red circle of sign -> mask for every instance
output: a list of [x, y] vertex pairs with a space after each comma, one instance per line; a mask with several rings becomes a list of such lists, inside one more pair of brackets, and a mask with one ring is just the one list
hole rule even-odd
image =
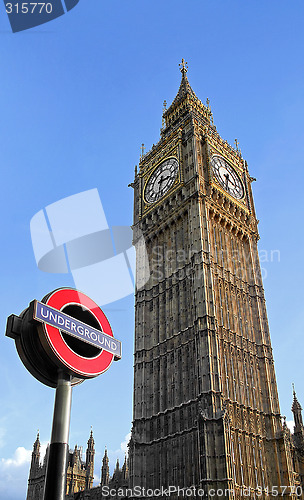
[[[78, 375], [88, 377], [94, 377], [106, 371], [110, 366], [113, 360], [114, 355], [102, 349], [99, 355], [93, 358], [86, 358], [79, 355], [70, 349], [63, 339], [59, 329], [44, 322], [44, 330], [49, 344], [56, 357], [68, 368]], [[102, 331], [113, 338], [113, 333], [110, 325], [105, 315], [96, 303], [86, 295], [74, 289], [65, 288], [57, 290], [48, 297], [45, 304], [60, 311], [68, 305], [73, 304], [84, 306], [90, 313], [94, 315], [100, 326]]]

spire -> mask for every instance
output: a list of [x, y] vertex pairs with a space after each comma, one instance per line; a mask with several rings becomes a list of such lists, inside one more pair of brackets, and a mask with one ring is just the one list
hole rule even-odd
[[40, 440], [39, 431], [38, 429], [36, 440], [34, 443], [33, 448], [31, 460], [30, 475], [30, 476], [39, 468], [40, 462], [40, 446], [41, 448]]
[[107, 449], [105, 446], [105, 451], [104, 456], [102, 461], [101, 476], [101, 486], [110, 484], [109, 483], [109, 476], [110, 478], [109, 471], [109, 461], [107, 453]]
[[122, 470], [122, 475], [124, 480], [127, 480], [128, 478], [128, 469], [127, 456], [125, 453], [124, 465], [123, 463]]
[[293, 401], [292, 406], [291, 408], [294, 415], [295, 428], [295, 432], [299, 431], [303, 426], [302, 415], [302, 408], [297, 398], [294, 386], [294, 384], [292, 384], [293, 386]]
[[104, 463], [108, 464], [109, 462], [109, 460], [107, 452], [107, 447], [105, 447], [105, 451], [103, 459], [103, 463]]
[[88, 447], [89, 450], [94, 449], [95, 442], [94, 441], [93, 435], [93, 431], [91, 427], [90, 435], [89, 439], [87, 443]]
[[177, 94], [170, 107], [174, 105], [183, 99], [188, 94], [197, 99], [197, 97], [191, 87], [187, 77], [188, 65], [187, 63], [183, 58], [181, 64], [179, 64], [180, 70], [182, 74], [182, 77], [179, 89]]
[[90, 466], [88, 465], [90, 464], [94, 464], [95, 447], [94, 449], [95, 442], [93, 436], [93, 432], [91, 427], [90, 436], [87, 442], [86, 459], [86, 467]]
[[214, 126], [212, 114], [209, 99], [207, 105], [203, 104], [198, 98], [191, 87], [187, 77], [188, 67], [187, 63], [183, 58], [182, 61], [179, 65], [182, 76], [180, 85], [177, 94], [172, 103], [168, 108], [163, 110], [161, 134], [163, 136], [167, 135], [171, 131], [170, 125], [177, 127], [184, 121], [187, 113], [193, 114], [194, 113], [202, 118], [203, 123], [206, 125]]
[[93, 431], [91, 426], [90, 436], [87, 443], [86, 458], [86, 480], [85, 485], [86, 489], [88, 489], [92, 488], [93, 484], [94, 474], [94, 462], [95, 450], [94, 446], [95, 444], [93, 436]]
[[37, 434], [36, 440], [33, 446], [33, 452], [40, 453], [40, 436], [39, 431], [38, 429]]
[[301, 455], [303, 454], [304, 456], [304, 429], [302, 417], [302, 408], [297, 398], [294, 386], [292, 383], [293, 387], [293, 400], [292, 407], [291, 407], [294, 417], [294, 421], [295, 425], [294, 429], [293, 440], [295, 447], [300, 451]]

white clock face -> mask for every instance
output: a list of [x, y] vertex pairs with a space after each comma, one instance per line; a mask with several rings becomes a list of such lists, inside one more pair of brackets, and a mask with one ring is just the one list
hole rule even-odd
[[215, 177], [223, 188], [232, 196], [237, 199], [242, 199], [244, 196], [244, 188], [242, 182], [237, 174], [234, 169], [230, 166], [226, 160], [220, 156], [214, 155], [211, 160], [212, 170]]
[[163, 197], [167, 193], [174, 183], [177, 176], [178, 170], [178, 160], [175, 158], [169, 158], [160, 164], [154, 171], [150, 177], [146, 185], [144, 195], [146, 202], [153, 203], [157, 201]]

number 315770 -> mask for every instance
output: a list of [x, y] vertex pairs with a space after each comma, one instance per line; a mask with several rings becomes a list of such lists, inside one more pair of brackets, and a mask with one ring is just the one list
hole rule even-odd
[[17, 4], [11, 3], [6, 3], [6, 12], [9, 14], [15, 13], [18, 14], [26, 14], [31, 13], [29, 14], [37, 13], [41, 14], [44, 12], [48, 14], [52, 13], [52, 4], [50, 3], [43, 3], [26, 2], [22, 3], [15, 3]]

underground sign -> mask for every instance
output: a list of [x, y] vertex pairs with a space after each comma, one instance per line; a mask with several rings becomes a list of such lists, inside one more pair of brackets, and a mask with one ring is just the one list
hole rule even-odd
[[105, 315], [97, 304], [85, 294], [74, 289], [68, 288], [61, 288], [50, 293], [40, 301], [35, 300], [31, 302], [28, 308], [19, 316], [12, 315], [8, 318], [6, 335], [15, 339], [17, 349], [21, 359], [29, 371], [39, 380], [47, 385], [56, 387], [59, 369], [72, 375], [72, 385], [79, 383], [84, 379], [95, 377], [106, 371], [113, 361], [121, 358], [121, 342], [114, 338], [111, 327]]

